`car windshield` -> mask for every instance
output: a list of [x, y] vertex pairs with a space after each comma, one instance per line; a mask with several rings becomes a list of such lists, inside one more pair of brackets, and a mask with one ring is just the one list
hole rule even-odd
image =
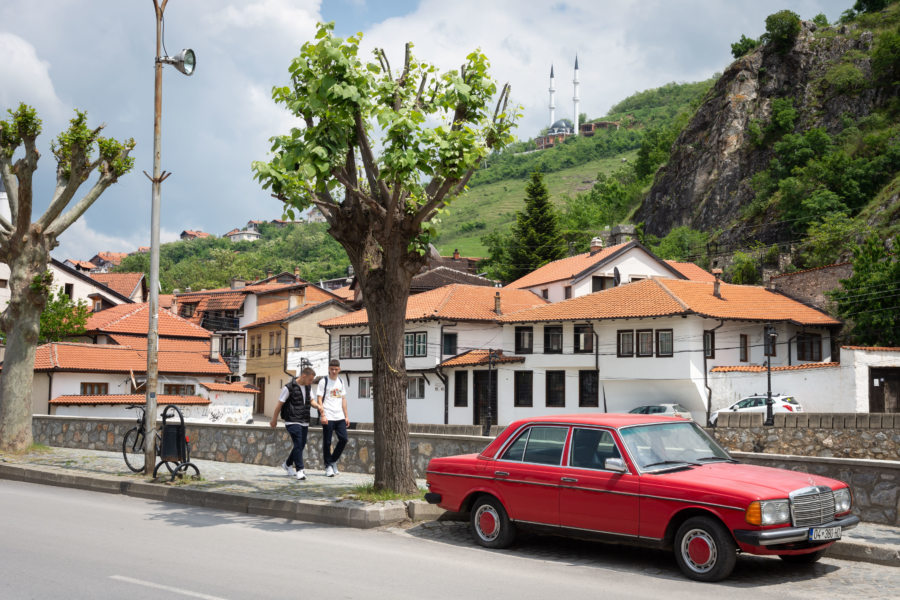
[[718, 460], [732, 460], [729, 455], [693, 422], [680, 422], [678, 423], [662, 423], [640, 426], [629, 427], [621, 430], [622, 439], [630, 454], [642, 471], [654, 472], [668, 469], [699, 465], [705, 462], [714, 462]]

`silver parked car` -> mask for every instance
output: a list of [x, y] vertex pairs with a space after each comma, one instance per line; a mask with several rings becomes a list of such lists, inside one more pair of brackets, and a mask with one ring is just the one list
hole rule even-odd
[[675, 416], [687, 419], [692, 421], [692, 416], [689, 410], [679, 404], [671, 403], [640, 406], [629, 411], [629, 414], [642, 414], [666, 416]]
[[[767, 413], [766, 404], [767, 394], [763, 393], [747, 397], [740, 400], [725, 409], [712, 413], [710, 420], [711, 424], [715, 426], [720, 412], [758, 412]], [[772, 394], [772, 405], [773, 413], [799, 412], [803, 412], [803, 408], [800, 404], [794, 397], [781, 394]]]

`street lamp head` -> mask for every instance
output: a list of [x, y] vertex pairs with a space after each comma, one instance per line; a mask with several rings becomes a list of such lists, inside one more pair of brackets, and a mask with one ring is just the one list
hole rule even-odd
[[195, 69], [196, 63], [196, 57], [194, 51], [191, 49], [184, 49], [174, 57], [162, 57], [156, 60], [160, 62], [173, 65], [180, 72], [188, 76], [192, 75]]

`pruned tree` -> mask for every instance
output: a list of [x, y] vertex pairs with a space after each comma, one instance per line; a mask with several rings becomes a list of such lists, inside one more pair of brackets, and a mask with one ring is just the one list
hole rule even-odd
[[434, 216], [463, 190], [479, 162], [492, 150], [511, 141], [509, 132], [516, 115], [508, 113], [509, 85], [499, 92], [488, 72], [488, 59], [479, 51], [471, 52], [459, 70], [440, 73], [435, 66], [416, 60], [408, 43], [402, 66], [394, 72], [383, 49], [375, 51], [373, 60], [363, 61], [359, 55], [360, 37], [342, 39], [333, 35], [333, 24], [320, 25], [315, 40], [305, 43], [290, 65], [290, 85], [273, 89], [273, 99], [303, 121], [301, 126], [273, 139], [272, 160], [252, 164], [259, 182], [285, 203], [285, 212], [289, 217], [314, 204], [326, 218], [330, 234], [346, 249], [362, 292], [372, 339], [375, 439], [375, 487], [409, 493], [416, 490], [410, 457], [406, 396], [407, 382], [403, 348], [405, 313], [411, 278], [425, 265], [427, 245], [434, 234]]
[[[133, 167], [134, 160], [128, 155], [135, 145], [133, 139], [122, 142], [100, 136], [103, 126], [89, 129], [85, 112], [77, 111], [67, 130], [59, 135], [51, 147], [57, 162], [56, 186], [47, 210], [32, 223], [33, 189], [32, 179], [40, 157], [35, 141], [41, 132], [41, 122], [33, 108], [21, 103], [16, 110], [8, 110], [10, 118], [0, 122], [0, 175], [7, 192], [11, 217], [9, 221], [0, 216], [0, 261], [7, 263], [11, 271], [9, 283], [10, 301], [0, 317], [0, 327], [6, 335], [7, 347], [0, 380], [0, 450], [20, 451], [32, 443], [31, 413], [34, 358], [39, 339], [40, 319], [50, 292], [50, 281], [46, 276], [51, 250], [57, 246], [59, 236], [87, 210], [105, 190]], [[73, 205], [69, 205], [79, 188], [96, 169], [100, 176], [88, 192]]]

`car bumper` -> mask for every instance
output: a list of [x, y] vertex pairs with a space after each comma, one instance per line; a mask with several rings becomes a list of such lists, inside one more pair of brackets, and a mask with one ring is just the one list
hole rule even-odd
[[[735, 538], [742, 543], [754, 546], [767, 546], [808, 541], [810, 527], [787, 527], [778, 529], [760, 530], [734, 530]], [[839, 526], [844, 530], [851, 529], [859, 523], [859, 518], [854, 515], [849, 515], [825, 524], [818, 525], [815, 527], [835, 527]]]
[[424, 495], [426, 501], [430, 504], [439, 504], [442, 498], [441, 494], [429, 492]]

